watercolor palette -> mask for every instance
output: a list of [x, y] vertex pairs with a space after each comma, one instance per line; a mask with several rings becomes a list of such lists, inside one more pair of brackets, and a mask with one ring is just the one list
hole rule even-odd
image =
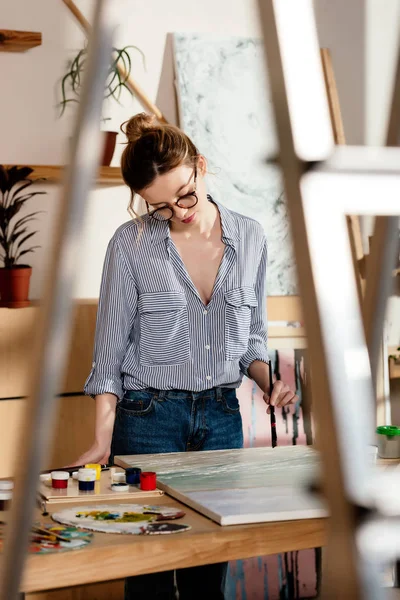
[[93, 492], [83, 492], [78, 490], [78, 482], [70, 476], [67, 489], [53, 489], [51, 486], [51, 480], [50, 475], [48, 481], [41, 481], [39, 484], [38, 493], [40, 500], [46, 503], [64, 503], [81, 501], [88, 502], [99, 502], [112, 500], [135, 501], [141, 501], [142, 498], [158, 496], [162, 496], [164, 492], [159, 489], [152, 491], [142, 491], [138, 485], [130, 485], [128, 491], [121, 492], [111, 489], [111, 476], [110, 471], [102, 471], [100, 481], [95, 481], [95, 488]]
[[164, 522], [181, 518], [186, 514], [181, 510], [173, 507], [131, 504], [123, 504], [121, 505], [103, 505], [72, 507], [53, 513], [52, 517], [54, 521], [92, 531], [107, 533], [142, 535], [156, 535], [183, 532], [189, 530], [191, 526]]
[[[82, 531], [73, 526], [68, 525], [48, 524], [40, 524], [40, 528], [48, 530], [49, 534], [54, 533], [70, 540], [71, 541], [67, 542], [56, 540], [54, 542], [46, 541], [31, 541], [29, 545], [28, 552], [30, 554], [44, 554], [57, 553], [75, 550], [79, 550], [84, 549], [92, 540], [94, 533]], [[0, 539], [0, 553], [3, 549], [4, 540]], [[0, 531], [3, 536], [4, 529], [3, 526]]]

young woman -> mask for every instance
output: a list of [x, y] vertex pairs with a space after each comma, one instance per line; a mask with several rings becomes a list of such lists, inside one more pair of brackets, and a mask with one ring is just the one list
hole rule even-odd
[[[207, 195], [205, 180], [206, 161], [183, 131], [168, 125], [157, 125], [149, 115], [139, 114], [126, 123], [127, 144], [122, 157], [122, 174], [132, 193], [131, 210], [136, 193], [146, 202], [148, 214], [125, 223], [115, 233], [109, 245], [104, 266], [98, 312], [93, 366], [84, 390], [96, 400], [96, 421], [95, 442], [77, 463], [107, 462], [110, 455], [192, 451], [241, 448], [243, 444], [242, 422], [236, 391], [244, 375], [253, 379], [262, 390], [267, 404], [282, 406], [296, 402], [297, 398], [281, 381], [276, 382], [270, 398], [265, 310], [266, 302], [265, 281], [267, 258], [267, 246], [262, 228], [257, 222], [227, 209]], [[226, 563], [176, 571], [176, 579], [180, 600], [202, 598], [222, 598]], [[175, 597], [173, 571], [130, 578], [126, 584], [125, 599], [171, 599]]]

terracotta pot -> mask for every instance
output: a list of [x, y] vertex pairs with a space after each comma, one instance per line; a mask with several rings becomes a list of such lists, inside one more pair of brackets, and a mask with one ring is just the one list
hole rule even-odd
[[29, 291], [30, 279], [32, 271], [31, 267], [24, 265], [23, 265], [12, 268], [0, 268], [0, 307], [17, 308], [25, 307], [30, 305], [29, 296]]
[[117, 132], [109, 131], [103, 131], [104, 141], [104, 149], [102, 158], [101, 162], [101, 166], [110, 166], [113, 156], [115, 150], [116, 142]]

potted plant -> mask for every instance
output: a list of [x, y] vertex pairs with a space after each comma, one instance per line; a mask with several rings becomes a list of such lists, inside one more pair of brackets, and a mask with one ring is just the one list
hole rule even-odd
[[[140, 49], [135, 46], [127, 46], [121, 49], [113, 48], [113, 59], [108, 71], [105, 87], [104, 99], [105, 101], [113, 99], [120, 103], [122, 90], [125, 89], [133, 97], [132, 91], [127, 85], [127, 81], [130, 75], [132, 63], [128, 50], [133, 49], [141, 54], [143, 62], [145, 62], [144, 55]], [[60, 103], [61, 111], [60, 117], [64, 114], [68, 104], [73, 103], [78, 103], [80, 99], [81, 87], [83, 80], [83, 76], [87, 63], [87, 47], [85, 46], [68, 64], [67, 71], [61, 81], [61, 99]], [[101, 166], [109, 166], [115, 150], [117, 131], [105, 131], [104, 149]], [[104, 122], [110, 119], [106, 117], [102, 117]], [[119, 70], [117, 65], [123, 67]]]
[[20, 218], [16, 219], [17, 215], [29, 200], [35, 196], [45, 194], [43, 191], [28, 191], [28, 188], [36, 182], [28, 177], [33, 172], [32, 168], [15, 166], [7, 168], [0, 164], [0, 266], [0, 292], [0, 307], [19, 308], [29, 306], [29, 286], [32, 269], [29, 265], [22, 263], [21, 258], [34, 251], [40, 246], [32, 246], [27, 243], [38, 232], [29, 230], [28, 224], [36, 218], [37, 212], [31, 212]]

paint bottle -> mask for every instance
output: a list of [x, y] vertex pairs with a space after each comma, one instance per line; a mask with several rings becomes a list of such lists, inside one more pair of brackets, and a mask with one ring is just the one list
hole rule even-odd
[[126, 482], [130, 485], [140, 484], [140, 479], [141, 469], [137, 467], [130, 467], [132, 468], [128, 468], [125, 470]]
[[115, 472], [112, 476], [112, 482], [119, 483], [126, 483], [126, 476], [125, 472]]
[[111, 489], [116, 492], [128, 492], [129, 490], [129, 485], [125, 483], [119, 482], [115, 483], [114, 482], [111, 486]]
[[156, 489], [156, 473], [154, 472], [142, 472], [140, 476], [140, 489], [144, 491], [152, 491]]
[[57, 489], [66, 489], [68, 486], [68, 482], [70, 474], [66, 471], [52, 471], [51, 474], [52, 484], [52, 488]]
[[96, 478], [96, 470], [88, 468], [81, 468], [78, 472], [78, 483], [79, 491], [91, 492], [94, 491]]
[[84, 468], [93, 469], [96, 471], [96, 481], [99, 481], [101, 477], [101, 465], [99, 464], [86, 464]]
[[5, 511], [10, 509], [13, 492], [14, 482], [8, 480], [0, 481], [0, 511]]

